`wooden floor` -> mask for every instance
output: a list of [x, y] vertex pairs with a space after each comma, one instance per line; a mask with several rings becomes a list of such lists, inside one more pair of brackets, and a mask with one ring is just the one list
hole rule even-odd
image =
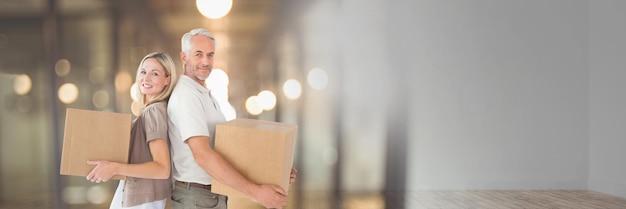
[[374, 209], [385, 208], [384, 200], [383, 196], [387, 195], [391, 201], [397, 201], [401, 203], [398, 208], [413, 209], [626, 209], [626, 199], [586, 190], [470, 190], [466, 191], [422, 191], [399, 193], [385, 193], [382, 195], [352, 195], [344, 198], [343, 207], [347, 209]]
[[[396, 192], [387, 192], [372, 194], [353, 194], [343, 193], [341, 202], [333, 204], [329, 197], [332, 192], [326, 191], [313, 192], [309, 191], [301, 193], [300, 201], [296, 201], [290, 190], [290, 203], [284, 209], [391, 209], [395, 207], [385, 206], [385, 196], [400, 208], [409, 209], [626, 209], [626, 199], [586, 190], [476, 190], [454, 191], [430, 191]], [[0, 209], [27, 209], [54, 208], [48, 198], [32, 198], [28, 201], [6, 202], [0, 201]], [[93, 205], [67, 205], [67, 209], [103, 209], [108, 208], [108, 203]]]

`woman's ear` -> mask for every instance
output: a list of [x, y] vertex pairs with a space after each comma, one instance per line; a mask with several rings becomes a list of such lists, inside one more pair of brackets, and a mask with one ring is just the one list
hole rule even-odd
[[171, 75], [167, 77], [166, 76], [165, 85], [170, 85], [171, 81]]

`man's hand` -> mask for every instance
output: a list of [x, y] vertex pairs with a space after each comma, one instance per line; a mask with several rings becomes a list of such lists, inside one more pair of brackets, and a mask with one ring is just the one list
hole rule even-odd
[[298, 173], [297, 169], [296, 169], [293, 167], [292, 166], [290, 175], [289, 184], [290, 184], [294, 183], [296, 179], [296, 174]]
[[255, 194], [256, 195], [255, 199], [262, 205], [267, 208], [281, 208], [287, 204], [287, 194], [281, 187], [273, 185], [260, 185], [259, 188]]

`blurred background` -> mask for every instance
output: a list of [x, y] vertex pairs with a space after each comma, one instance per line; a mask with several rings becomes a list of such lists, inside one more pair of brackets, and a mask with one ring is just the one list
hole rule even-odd
[[[626, 198], [626, 167], [624, 163], [626, 142], [626, 58], [626, 2], [614, 0], [527, 0], [232, 0], [1, 0], [0, 5], [0, 208], [107, 208], [117, 182], [94, 184], [80, 177], [59, 176], [59, 165], [66, 107], [133, 114], [130, 90], [139, 61], [149, 52], [162, 51], [171, 54], [182, 71], [179, 56], [181, 35], [194, 28], [208, 28], [217, 38], [215, 70], [208, 83], [226, 108], [228, 117], [252, 118], [296, 124], [300, 127], [294, 164], [299, 170], [297, 181], [290, 190], [289, 208], [414, 208], [415, 192], [426, 190], [587, 190]], [[225, 4], [227, 9], [214, 15], [207, 11]]]

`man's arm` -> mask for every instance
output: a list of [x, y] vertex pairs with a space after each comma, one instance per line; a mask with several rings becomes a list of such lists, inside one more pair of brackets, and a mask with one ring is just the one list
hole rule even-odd
[[285, 206], [287, 202], [287, 194], [281, 187], [274, 185], [259, 185], [252, 182], [239, 173], [235, 168], [210, 146], [210, 138], [206, 136], [194, 136], [186, 140], [191, 149], [196, 163], [214, 178], [254, 199], [267, 208], [279, 208]]

